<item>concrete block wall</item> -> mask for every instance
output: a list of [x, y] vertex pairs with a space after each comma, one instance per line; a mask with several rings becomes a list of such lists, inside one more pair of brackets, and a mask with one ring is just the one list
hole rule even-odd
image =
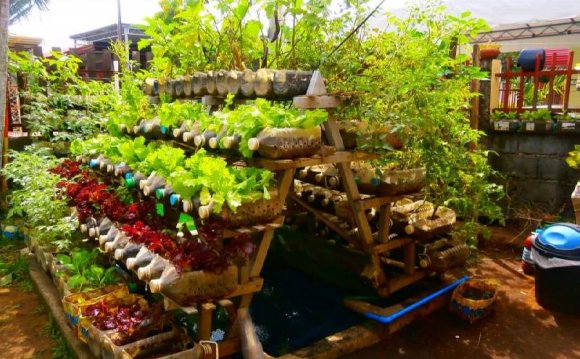
[[563, 210], [568, 211], [571, 206], [570, 197], [576, 182], [580, 180], [580, 170], [574, 170], [567, 166], [565, 159], [574, 146], [580, 143], [580, 135], [552, 134], [500, 133], [490, 131], [482, 143], [489, 149], [498, 153], [490, 155], [490, 162], [493, 168], [501, 172], [505, 177], [510, 209], [528, 209], [545, 213], [555, 214]]

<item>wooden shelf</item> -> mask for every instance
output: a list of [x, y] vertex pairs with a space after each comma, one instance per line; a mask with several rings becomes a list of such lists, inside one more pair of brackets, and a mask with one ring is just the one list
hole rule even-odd
[[245, 161], [249, 166], [256, 167], [260, 167], [274, 171], [293, 168], [299, 168], [318, 165], [336, 163], [341, 163], [359, 161], [371, 160], [379, 158], [379, 155], [370, 153], [351, 151], [338, 151], [333, 154], [325, 156], [317, 155], [307, 158], [284, 159], [276, 160], [261, 158], [246, 159]]

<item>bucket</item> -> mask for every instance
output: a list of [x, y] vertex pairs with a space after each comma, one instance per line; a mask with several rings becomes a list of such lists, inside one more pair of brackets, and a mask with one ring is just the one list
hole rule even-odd
[[545, 50], [540, 48], [534, 48], [530, 49], [523, 49], [520, 53], [518, 58], [517, 65], [522, 68], [523, 71], [535, 71], [536, 65], [536, 55], [540, 54], [540, 63], [539, 67], [540, 71], [544, 66], [545, 62]]
[[547, 309], [563, 313], [580, 314], [580, 226], [565, 223], [561, 223], [550, 226], [541, 233], [533, 243], [531, 257], [535, 265], [535, 291], [537, 303]]

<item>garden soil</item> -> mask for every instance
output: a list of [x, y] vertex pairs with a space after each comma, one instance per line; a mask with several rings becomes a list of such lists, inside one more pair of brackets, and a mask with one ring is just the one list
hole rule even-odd
[[[521, 267], [521, 248], [499, 248], [483, 249], [466, 271], [474, 277], [497, 279], [501, 284], [500, 290], [493, 315], [471, 325], [455, 316], [445, 308], [404, 328], [377, 345], [344, 357], [344, 359], [368, 359], [401, 358], [424, 359], [486, 359], [490, 358], [531, 359], [569, 359], [580, 358], [580, 316], [563, 315], [547, 311], [536, 303], [534, 291], [534, 279], [523, 274]], [[512, 232], [496, 233], [509, 239]]]
[[[494, 232], [494, 245], [480, 251], [476, 259], [470, 262], [467, 272], [476, 277], [495, 278], [502, 284], [493, 315], [471, 325], [456, 317], [445, 308], [425, 318], [414, 323], [389, 337], [381, 343], [367, 349], [348, 355], [344, 359], [382, 359], [387, 358], [440, 359], [467, 358], [473, 359], [502, 358], [542, 359], [549, 358], [580, 358], [580, 317], [567, 316], [546, 311], [534, 301], [534, 278], [523, 275], [520, 266], [521, 248], [500, 247], [496, 244], [514, 238], [520, 231], [508, 229]], [[54, 345], [53, 341], [41, 332], [48, 322], [39, 298], [35, 292], [27, 292], [17, 287], [8, 289], [0, 288], [0, 358], [52, 358], [51, 349]]]
[[11, 359], [26, 359], [30, 358], [39, 359], [47, 359], [52, 358], [52, 353], [51, 349], [55, 344], [45, 333], [45, 328], [48, 324], [47, 309], [42, 306], [39, 296], [33, 291], [25, 291], [17, 287], [11, 287], [9, 288], [0, 288], [0, 358]]

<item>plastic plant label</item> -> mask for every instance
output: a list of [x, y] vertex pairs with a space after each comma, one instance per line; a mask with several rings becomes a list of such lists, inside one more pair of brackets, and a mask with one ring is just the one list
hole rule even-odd
[[494, 123], [495, 130], [500, 131], [509, 131], [509, 122], [505, 121], [498, 121]]
[[576, 125], [575, 122], [562, 122], [561, 127], [562, 130], [564, 131], [575, 130]]
[[525, 130], [528, 131], [534, 131], [535, 129], [535, 123], [531, 122], [527, 122], [529, 123], [526, 123]]

